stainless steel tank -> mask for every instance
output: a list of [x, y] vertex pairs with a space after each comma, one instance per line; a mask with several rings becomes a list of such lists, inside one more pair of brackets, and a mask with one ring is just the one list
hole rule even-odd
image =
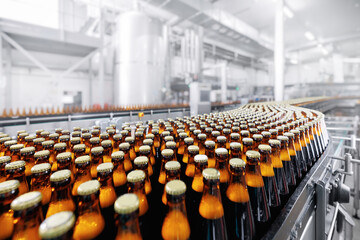
[[161, 103], [161, 91], [164, 79], [166, 45], [167, 41], [164, 37], [163, 31], [164, 27], [160, 21], [149, 17], [143, 13], [136, 11], [132, 11], [121, 14], [117, 21], [117, 30], [116, 41], [117, 47], [116, 70], [117, 74], [115, 85], [115, 104], [119, 105], [140, 104], [157, 104]]

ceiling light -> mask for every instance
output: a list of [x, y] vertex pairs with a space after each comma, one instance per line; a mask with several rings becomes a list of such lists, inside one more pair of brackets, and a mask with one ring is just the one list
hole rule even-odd
[[304, 35], [307, 39], [311, 41], [315, 39], [315, 36], [313, 35], [314, 34], [308, 31], [304, 33]]
[[294, 13], [286, 6], [284, 6], [283, 9], [285, 15], [289, 18], [293, 18], [294, 17]]

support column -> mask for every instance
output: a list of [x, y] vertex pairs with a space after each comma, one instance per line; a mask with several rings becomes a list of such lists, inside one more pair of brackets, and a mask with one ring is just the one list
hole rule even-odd
[[283, 17], [284, 13], [283, 12], [284, 0], [278, 0], [276, 4], [275, 26], [274, 51], [274, 68], [275, 73], [274, 84], [274, 95], [275, 101], [282, 101], [284, 97], [284, 26]]
[[334, 78], [334, 82], [337, 83], [343, 83], [344, 81], [343, 61], [343, 56], [340, 54], [335, 54], [334, 52], [333, 56], [333, 60]]
[[89, 107], [92, 107], [93, 103], [93, 80], [94, 78], [92, 66], [92, 58], [89, 58], [89, 68], [88, 72], [89, 76], [89, 104], [88, 102]]
[[224, 63], [222, 63], [222, 65], [220, 69], [221, 73], [221, 102], [224, 103], [227, 101], [227, 91], [226, 70], [227, 65], [226, 62]]
[[3, 73], [5, 73], [5, 77], [4, 79], [6, 84], [5, 91], [5, 106], [8, 108], [12, 108], [12, 95], [13, 97], [12, 90], [13, 92], [11, 75], [12, 67], [12, 62], [11, 47], [9, 43], [6, 42], [4, 43], [5, 47], [6, 59], [7, 59], [6, 63], [5, 72], [3, 70]]
[[[2, 54], [3, 46], [3, 39], [0, 33], [0, 90], [2, 90], [0, 96], [0, 113], [1, 115], [2, 111], [5, 107], [5, 91], [5, 87], [3, 83], [4, 83], [3, 70], [3, 58]], [[3, 85], [3, 89], [2, 87]]]
[[99, 55], [99, 67], [98, 71], [99, 87], [99, 93], [100, 91], [99, 100], [99, 105], [100, 103], [101, 107], [104, 107], [104, 63], [104, 48], [103, 50], [104, 44], [105, 27], [104, 20], [104, 11], [101, 7], [101, 13], [99, 25], [100, 27], [100, 37], [101, 43]]

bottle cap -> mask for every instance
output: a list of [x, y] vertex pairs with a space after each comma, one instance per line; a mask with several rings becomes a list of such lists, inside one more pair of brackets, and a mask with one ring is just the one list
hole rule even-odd
[[269, 142], [268, 142], [271, 147], [280, 146], [281, 144], [279, 140], [271, 139], [270, 138]]
[[71, 174], [71, 171], [67, 169], [63, 169], [65, 170], [60, 170], [55, 172], [51, 174], [50, 179], [51, 182], [57, 182], [70, 178]]
[[242, 141], [244, 143], [253, 143], [253, 139], [251, 138], [243, 138]]
[[294, 138], [294, 134], [290, 132], [286, 132], [285, 134], [284, 132], [284, 136], [288, 137], [289, 139]]
[[127, 174], [127, 181], [130, 182], [134, 183], [135, 182], [143, 181], [145, 178], [145, 172], [141, 170], [135, 170], [131, 171], [131, 172]]
[[3, 137], [0, 139], [0, 143], [4, 143], [5, 146], [5, 142], [9, 141], [12, 139], [9, 137]]
[[[183, 132], [179, 133], [179, 137], [182, 139], [188, 138], [187, 137], [187, 133]], [[179, 130], [177, 131], [179, 132]]]
[[279, 136], [276, 138], [282, 142], [288, 142], [289, 140], [290, 139], [286, 136], [281, 136], [283, 135]]
[[164, 157], [168, 157], [173, 156], [174, 152], [172, 149], [165, 149], [161, 151], [161, 155]]
[[230, 135], [231, 139], [240, 139], [240, 134], [236, 133], [231, 133]]
[[48, 150], [40, 150], [42, 151], [35, 152], [34, 157], [36, 158], [48, 156], [50, 155], [50, 151]]
[[259, 150], [261, 151], [265, 151], [270, 152], [271, 151], [271, 147], [269, 145], [265, 144], [260, 144], [258, 147]]
[[199, 152], [199, 147], [195, 145], [192, 145], [188, 147], [188, 152], [192, 154], [198, 154]]
[[90, 138], [90, 143], [92, 144], [96, 144], [100, 143], [100, 138], [98, 137], [94, 137]]
[[42, 164], [37, 164], [32, 167], [31, 170], [31, 174], [34, 174], [43, 172], [51, 169], [51, 165], [48, 163], [40, 163]]
[[260, 153], [257, 151], [250, 150], [246, 152], [246, 157], [253, 158], [260, 158]]
[[263, 135], [261, 136], [266, 137], [271, 137], [271, 133], [267, 131], [264, 131], [260, 133]]
[[144, 146], [140, 146], [139, 151], [141, 153], [149, 152], [151, 149], [151, 147], [147, 145], [142, 145]]
[[51, 139], [55, 139], [59, 138], [59, 134], [57, 133], [53, 133], [49, 135], [50, 140]]
[[50, 217], [46, 218], [40, 225], [39, 230], [39, 234], [42, 240], [43, 239], [56, 239], [60, 237], [69, 231], [74, 227], [75, 223], [75, 216], [73, 212], [69, 211], [62, 211], [50, 216]]
[[126, 137], [125, 140], [125, 142], [132, 143], [135, 141], [133, 137]]
[[11, 162], [5, 165], [5, 169], [8, 170], [19, 169], [17, 168], [25, 167], [25, 163], [26, 165], [25, 161], [20, 160], [18, 161]]
[[165, 165], [165, 169], [169, 171], [179, 170], [181, 166], [179, 162], [177, 161], [168, 161]]
[[34, 153], [35, 151], [35, 147], [24, 147], [26, 148], [22, 148], [20, 151], [21, 154], [26, 153]]
[[205, 142], [205, 146], [208, 147], [215, 147], [215, 143], [216, 142], [209, 140]]
[[227, 155], [228, 155], [228, 150], [225, 148], [218, 148], [215, 150], [215, 154], [218, 155], [222, 155], [220, 156]]
[[205, 140], [206, 138], [206, 134], [200, 133], [202, 134], [198, 134], [197, 137], [199, 140]]
[[166, 144], [166, 148], [167, 148], [171, 149], [176, 148], [176, 143], [173, 141], [170, 141], [166, 142], [165, 146]]
[[117, 152], [114, 152], [111, 154], [111, 158], [114, 159], [120, 159], [124, 158], [125, 154], [123, 151], [115, 151]]
[[63, 160], [68, 159], [70, 158], [71, 160], [72, 154], [71, 152], [64, 152], [59, 154], [56, 156], [57, 161], [58, 160]]
[[9, 180], [5, 181], [1, 183], [0, 184], [0, 194], [4, 194], [15, 190], [19, 187], [20, 183], [18, 180]]
[[43, 131], [39, 134], [43, 137], [45, 137], [50, 135], [50, 132], [46, 131]]
[[74, 144], [73, 150], [76, 151], [81, 151], [86, 149], [86, 145], [84, 144], [76, 144], [75, 146]]
[[148, 139], [154, 139], [154, 134], [150, 133], [148, 134], [147, 134], [145, 138]]
[[258, 141], [260, 140], [260, 142], [263, 138], [264, 137], [260, 134], [254, 134], [252, 138], [255, 140], [259, 140]]
[[100, 188], [100, 184], [98, 180], [89, 180], [79, 185], [79, 187], [77, 189], [77, 194], [81, 196], [89, 195], [97, 192]]
[[174, 141], [174, 140], [173, 136], [167, 136], [164, 138], [165, 142]]
[[132, 193], [126, 193], [121, 196], [115, 201], [114, 206], [115, 212], [119, 214], [128, 214], [132, 213], [137, 210], [138, 210], [139, 206], [139, 200], [136, 194]]
[[194, 161], [197, 163], [207, 163], [208, 159], [209, 158], [205, 155], [197, 154], [199, 155], [197, 155], [194, 157]]
[[75, 145], [81, 143], [81, 138], [79, 137], [73, 137], [70, 141], [72, 145]]
[[247, 165], [246, 164], [242, 159], [238, 158], [231, 158], [229, 162], [230, 166], [238, 168], [243, 168]]
[[149, 161], [147, 157], [145, 156], [138, 156], [140, 157], [136, 157], [134, 160], [134, 164], [137, 165], [143, 165], [148, 164]]
[[[65, 141], [69, 141], [70, 140], [70, 136], [68, 135], [63, 135], [59, 137], [59, 140], [64, 142]], [[36, 140], [35, 138], [34, 142]]]
[[126, 142], [127, 143], [122, 143], [119, 145], [119, 149], [123, 151], [126, 151], [130, 149], [130, 144]]
[[5, 148], [6, 147], [9, 147], [18, 143], [17, 142], [16, 140], [10, 140], [5, 142], [4, 143]]
[[91, 159], [89, 155], [82, 155], [84, 156], [77, 157], [75, 160], [75, 164], [81, 164], [90, 162]]
[[40, 192], [36, 191], [32, 191], [32, 192], [25, 193], [21, 195], [12, 201], [11, 205], [11, 209], [15, 211], [19, 211], [24, 210], [28, 208], [32, 207], [41, 202], [42, 198], [42, 194]]
[[7, 163], [11, 161], [11, 157], [9, 156], [4, 156], [0, 157], [0, 164], [3, 163]]
[[49, 146], [54, 145], [54, 141], [52, 140], [46, 140], [48, 141], [43, 141], [42, 144], [42, 146]]
[[226, 141], [227, 140], [225, 136], [218, 136], [216, 140], [217, 140], [218, 143], [225, 143]]
[[185, 143], [188, 144], [193, 144], [194, 140], [192, 137], [186, 137], [184, 140]]
[[10, 146], [10, 150], [19, 150], [25, 147], [24, 146], [23, 144], [15, 144]]
[[92, 148], [91, 149], [91, 153], [94, 154], [98, 154], [103, 152], [104, 150], [104, 148], [100, 146]]
[[122, 138], [122, 134], [115, 134], [113, 137], [114, 140], [117, 141], [121, 140]]
[[173, 180], [169, 182], [165, 185], [165, 190], [167, 194], [172, 195], [180, 195], [185, 193], [186, 191], [186, 186], [184, 182], [180, 180]]
[[105, 163], [102, 163], [97, 166], [97, 172], [105, 172], [112, 171], [114, 167], [113, 163], [109, 162]]
[[205, 179], [212, 180], [220, 179], [220, 173], [217, 169], [213, 168], [207, 168], [203, 170], [202, 174]]
[[82, 134], [82, 138], [85, 139], [91, 139], [91, 134], [87, 132], [86, 132]]
[[241, 144], [238, 142], [231, 142], [230, 145], [230, 149], [238, 149], [236, 150], [241, 149]]

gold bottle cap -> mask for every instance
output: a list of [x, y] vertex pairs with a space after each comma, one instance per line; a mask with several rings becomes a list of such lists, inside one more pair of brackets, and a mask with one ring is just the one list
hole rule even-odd
[[198, 154], [199, 152], [199, 147], [195, 145], [190, 145], [188, 148], [188, 152], [192, 154]]
[[43, 137], [45, 137], [50, 135], [50, 132], [46, 131], [43, 131], [39, 134]]
[[70, 178], [71, 174], [71, 171], [67, 169], [63, 169], [65, 170], [60, 170], [55, 172], [51, 174], [50, 179], [51, 182], [57, 182], [62, 181], [66, 179]]
[[6, 165], [5, 166], [5, 170], [10, 170], [17, 169], [23, 167], [25, 167], [26, 163], [24, 162], [26, 161], [21, 160], [17, 161], [11, 162]]
[[75, 164], [80, 164], [87, 163], [91, 161], [91, 159], [89, 155], [82, 155], [84, 156], [77, 157], [75, 160]]
[[198, 134], [197, 137], [199, 140], [205, 140], [206, 138], [206, 134]]
[[35, 152], [34, 157], [36, 158], [48, 156], [50, 155], [50, 151], [48, 150], [40, 150], [42, 151]]
[[78, 127], [73, 127], [73, 131], [76, 132], [77, 131], [81, 131], [81, 127], [80, 127], [76, 126]]
[[276, 129], [270, 129], [269, 131], [271, 135], [278, 134], [278, 130]]
[[119, 145], [119, 149], [125, 151], [130, 149], [130, 145], [127, 141], [126, 143], [122, 143]]
[[49, 135], [50, 140], [51, 139], [55, 139], [59, 138], [59, 134], [57, 133], [53, 133]]
[[125, 142], [132, 143], [136, 140], [132, 137], [126, 137], [125, 140]]
[[144, 153], [145, 152], [149, 152], [151, 149], [151, 147], [147, 145], [142, 145], [144, 146], [140, 146], [139, 151], [139, 152]]
[[16, 145], [11, 145], [10, 148], [10, 150], [19, 150], [25, 147], [24, 146], [23, 144], [14, 144]]
[[231, 130], [227, 128], [224, 128], [223, 131], [224, 134], [230, 134], [231, 132]]
[[122, 138], [122, 134], [118, 133], [120, 134], [115, 134], [113, 137], [114, 140], [117, 141], [121, 140]]
[[81, 184], [80, 184], [77, 190], [78, 195], [83, 196], [89, 195], [98, 192], [100, 188], [100, 184], [98, 180], [90, 180], [85, 182]]
[[73, 138], [74, 137], [80, 137], [81, 136], [81, 132], [80, 131], [76, 131], [71, 134]]
[[82, 136], [83, 139], [90, 139], [92, 135], [91, 134], [86, 132], [87, 133], [83, 133]]
[[72, 155], [72, 153], [70, 152], [62, 152], [64, 153], [59, 153], [56, 157], [57, 160], [60, 160], [71, 159]]
[[174, 140], [173, 136], [167, 136], [164, 138], [165, 142], [174, 141]]
[[255, 140], [262, 140], [263, 138], [264, 137], [260, 134], [254, 134], [252, 138]]
[[180, 163], [177, 161], [168, 161], [165, 165], [165, 169], [169, 171], [179, 170], [181, 167]]
[[25, 193], [21, 195], [12, 201], [11, 205], [11, 209], [15, 211], [19, 211], [27, 209], [36, 205], [40, 203], [42, 199], [42, 195], [40, 192], [36, 191], [32, 191], [32, 192]]
[[271, 137], [271, 133], [267, 131], [264, 131], [260, 133], [263, 135], [261, 136], [266, 137]]
[[[9, 137], [4, 137], [0, 139], [0, 143], [5, 143], [6, 142], [11, 140], [11, 138]], [[4, 145], [5, 145], [6, 144], [4, 144]]]
[[40, 134], [42, 132], [46, 130], [43, 129], [39, 129], [35, 131], [36, 134]]
[[[70, 136], [68, 135], [63, 135], [59, 137], [59, 140], [62, 141], [69, 141], [70, 140]], [[36, 138], [34, 141], [35, 143]]]
[[7, 163], [11, 161], [11, 157], [9, 156], [4, 156], [0, 157], [0, 164], [5, 163]]
[[100, 139], [108, 139], [109, 138], [109, 134], [106, 132], [100, 134]]
[[18, 143], [17, 142], [16, 140], [10, 140], [5, 142], [4, 143], [5, 148], [6, 147], [9, 147]]
[[217, 180], [215, 179], [219, 180], [220, 178], [220, 173], [217, 169], [213, 168], [207, 168], [203, 170], [202, 174], [205, 179], [212, 180]]
[[0, 184], [0, 194], [4, 194], [15, 190], [19, 187], [20, 183], [18, 180], [9, 180], [5, 181], [1, 183]]
[[252, 143], [253, 141], [253, 139], [251, 138], [243, 138], [242, 141], [244, 143]]
[[74, 151], [78, 151], [85, 150], [86, 149], [86, 145], [84, 144], [77, 144], [75, 145], [74, 145], [73, 149]]
[[112, 147], [112, 143], [111, 140], [103, 140], [101, 143], [102, 147]]
[[[187, 133], [185, 132], [180, 132], [179, 135], [180, 138], [183, 139], [187, 138]], [[178, 131], [179, 133], [179, 130]]]
[[166, 148], [170, 148], [171, 149], [176, 148], [176, 143], [173, 141], [170, 141], [166, 142], [165, 146], [166, 144]]
[[108, 162], [106, 163], [102, 163], [97, 166], [97, 172], [105, 172], [112, 171], [114, 167], [114, 166], [112, 162]]
[[191, 137], [186, 137], [184, 140], [185, 143], [188, 144], [192, 144], [194, 141], [195, 140]]
[[265, 144], [260, 144], [258, 147], [259, 150], [261, 151], [265, 151], [270, 152], [271, 151], [271, 147], [269, 145]]
[[281, 135], [277, 137], [278, 140], [282, 142], [288, 142], [289, 140], [290, 139], [286, 136], [283, 136]]
[[127, 181], [133, 183], [143, 181], [145, 178], [145, 172], [141, 170], [134, 170], [130, 172], [127, 175]]
[[205, 155], [199, 154], [194, 157], [194, 161], [197, 163], [207, 163], [208, 159], [209, 158]]
[[149, 161], [147, 157], [145, 156], [138, 156], [140, 157], [136, 157], [134, 160], [134, 164], [137, 165], [144, 165], [148, 164]]
[[40, 225], [39, 230], [39, 234], [42, 240], [43, 239], [55, 239], [60, 237], [65, 234], [73, 228], [75, 224], [75, 216], [73, 212], [69, 211], [63, 211], [55, 214], [45, 219]]
[[205, 141], [205, 146], [208, 147], [215, 147], [215, 142], [211, 140], [207, 140], [209, 141]]
[[132, 193], [126, 193], [121, 196], [115, 201], [114, 206], [115, 212], [119, 214], [128, 214], [133, 213], [133, 212], [138, 210], [139, 206], [139, 200], [136, 194]]
[[281, 142], [279, 140], [271, 139], [270, 138], [269, 142], [268, 142], [271, 147], [274, 147], [282, 145], [281, 144]]
[[20, 133], [18, 136], [21, 138], [24, 138], [29, 135], [27, 132], [22, 132], [24, 133]]
[[165, 190], [167, 194], [171, 195], [175, 195], [175, 196], [184, 194], [186, 191], [186, 186], [184, 182], [180, 180], [173, 180], [169, 182], [165, 185]]
[[42, 142], [42, 146], [50, 146], [55, 144], [53, 140], [47, 140], [49, 141], [44, 141]]
[[253, 158], [260, 158], [260, 153], [257, 151], [250, 150], [246, 152], [246, 157]]
[[34, 174], [43, 172], [51, 169], [51, 165], [48, 163], [40, 163], [42, 164], [37, 164], [32, 167], [31, 170], [31, 174]]
[[54, 146], [55, 151], [56, 150], [59, 150], [67, 147], [66, 143], [62, 142], [58, 143], [57, 142]]
[[80, 143], [81, 142], [81, 138], [79, 137], [73, 137], [70, 141], [72, 145], [75, 145]]
[[229, 160], [229, 163], [231, 167], [238, 168], [245, 168], [246, 164], [242, 159], [238, 158], [233, 158]]
[[241, 149], [241, 144], [238, 142], [234, 142], [230, 143], [230, 149]]
[[294, 138], [294, 133], [288, 132], [283, 134], [285, 135], [284, 136], [288, 137], [290, 140], [290, 138]]
[[151, 139], [145, 139], [144, 141], [143, 139], [143, 144], [146, 145], [152, 146], [153, 144], [153, 140]]
[[96, 147], [91, 148], [91, 153], [94, 154], [102, 153], [104, 150], [104, 148], [100, 146]]
[[63, 130], [61, 131], [62, 135], [70, 135], [70, 131], [68, 130]]
[[174, 152], [172, 149], [165, 149], [161, 151], [161, 155], [164, 157], [168, 157], [173, 156]]
[[225, 148], [218, 148], [215, 150], [215, 154], [218, 155], [228, 155], [228, 150]]
[[147, 134], [145, 138], [148, 139], [154, 139], [155, 135], [154, 137], [154, 134], [150, 133], [148, 134]]
[[96, 144], [100, 143], [100, 138], [98, 137], [94, 137], [90, 138], [90, 143], [92, 144]]
[[231, 139], [240, 139], [240, 134], [238, 133], [231, 133], [230, 135]]
[[123, 151], [116, 151], [118, 152], [114, 152], [111, 154], [111, 158], [114, 159], [120, 159], [124, 158], [125, 154]]

